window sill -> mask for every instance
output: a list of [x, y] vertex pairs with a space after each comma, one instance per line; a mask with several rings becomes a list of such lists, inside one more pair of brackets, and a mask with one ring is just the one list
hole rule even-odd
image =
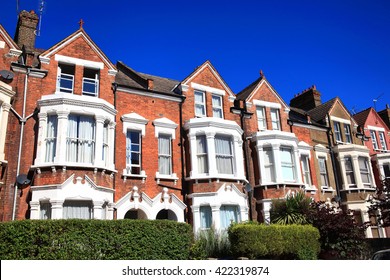
[[364, 191], [362, 192], [369, 191], [376, 191], [376, 188], [374, 187], [347, 187], [346, 189], [342, 189], [341, 192], [348, 192], [350, 193], [355, 191], [359, 192]]
[[128, 169], [123, 169], [122, 178], [123, 176], [125, 182], [127, 178], [135, 178], [142, 179], [143, 183], [146, 180], [147, 176], [145, 171], [143, 170], [141, 170], [140, 174], [133, 174], [129, 172], [128, 173]]
[[270, 188], [275, 187], [278, 189], [281, 187], [291, 186], [298, 187], [305, 187], [305, 185], [301, 183], [285, 182], [269, 182], [265, 183], [260, 183], [260, 185], [256, 187], [264, 187], [266, 189]]
[[176, 182], [177, 182], [179, 178], [177, 177], [176, 173], [173, 173], [169, 175], [161, 174], [158, 172], [156, 172], [156, 176], [155, 177], [157, 181], [158, 184], [160, 180], [167, 180], [174, 181], [176, 185]]
[[321, 186], [321, 191], [324, 192], [333, 192], [336, 191], [332, 188], [334, 187], [325, 186]]
[[220, 180], [224, 180], [241, 181], [248, 182], [246, 178], [243, 176], [238, 176], [230, 174], [217, 174], [213, 175], [205, 174], [200, 174], [196, 175], [193, 175], [184, 179], [187, 181], [190, 181], [195, 180], [193, 181], [204, 180], [208, 180], [210, 181], [214, 179], [218, 181]]

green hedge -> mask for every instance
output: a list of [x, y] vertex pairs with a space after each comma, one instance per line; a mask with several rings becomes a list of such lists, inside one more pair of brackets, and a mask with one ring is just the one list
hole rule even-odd
[[247, 257], [251, 259], [317, 259], [320, 249], [320, 245], [319, 241], [320, 235], [318, 229], [310, 225], [269, 225], [250, 223], [232, 225], [229, 229], [229, 237], [231, 245], [231, 249], [235, 257]]
[[26, 220], [0, 223], [0, 259], [16, 259], [77, 260], [92, 260], [96, 259], [107, 260], [125, 259], [130, 260], [155, 260], [172, 259], [176, 260], [189, 258], [190, 247], [193, 241], [193, 236], [191, 228], [188, 224], [164, 220], [116, 220], [112, 221], [92, 220]]

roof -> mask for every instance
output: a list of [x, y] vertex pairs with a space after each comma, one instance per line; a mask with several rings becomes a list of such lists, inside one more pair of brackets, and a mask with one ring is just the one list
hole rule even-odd
[[358, 125], [364, 126], [365, 123], [370, 112], [372, 108], [370, 107], [354, 115], [353, 116]]
[[[119, 85], [137, 89], [146, 90], [162, 93], [180, 95], [173, 91], [180, 82], [176, 80], [171, 79], [157, 76], [138, 72], [134, 70], [122, 62], [118, 60], [117, 65], [118, 72], [116, 76], [115, 81]], [[153, 89], [148, 89], [148, 80], [153, 80]]]
[[236, 97], [239, 100], [246, 100], [257, 86], [263, 79], [264, 76], [261, 76], [253, 82], [248, 86], [238, 93]]
[[330, 110], [333, 106], [338, 98], [339, 97], [336, 97], [320, 105], [315, 108], [308, 111], [308, 113], [314, 121], [319, 122], [325, 119], [326, 115], [328, 114]]

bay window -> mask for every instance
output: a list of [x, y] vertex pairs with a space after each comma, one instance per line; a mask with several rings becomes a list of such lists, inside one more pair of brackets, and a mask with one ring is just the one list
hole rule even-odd
[[295, 173], [295, 165], [293, 157], [292, 150], [289, 148], [281, 148], [280, 150], [281, 162], [282, 176], [284, 181], [290, 181], [292, 182], [296, 180]]
[[206, 136], [204, 135], [200, 135], [196, 137], [196, 141], [197, 145], [196, 150], [197, 155], [198, 171], [200, 173], [208, 173], [209, 169], [208, 164], [208, 158], [207, 147]]
[[366, 187], [371, 187], [370, 173], [369, 164], [368, 158], [363, 157], [359, 157], [358, 159], [360, 174], [362, 181], [363, 185], [368, 186]]
[[215, 145], [216, 161], [218, 173], [223, 174], [233, 174], [234, 167], [233, 166], [233, 150], [231, 137], [229, 137], [217, 135], [215, 138]]
[[158, 162], [159, 174], [166, 175], [171, 175], [172, 173], [172, 148], [171, 141], [172, 143], [171, 137], [170, 135], [160, 134], [158, 137]]
[[46, 149], [45, 162], [53, 162], [56, 155], [57, 134], [57, 115], [49, 115], [47, 119], [47, 126], [45, 142], [46, 142]]
[[95, 133], [95, 121], [92, 116], [76, 115], [70, 114], [68, 118], [68, 128], [66, 146], [67, 153], [66, 154], [66, 161], [70, 162], [87, 163], [94, 164]]
[[264, 161], [263, 163], [265, 172], [262, 177], [263, 182], [276, 182], [275, 174], [274, 159], [272, 149], [272, 147], [265, 147], [263, 150]]
[[127, 167], [131, 174], [140, 174], [141, 170], [141, 132], [139, 131], [135, 131], [129, 130], [127, 131], [126, 144], [126, 163]]

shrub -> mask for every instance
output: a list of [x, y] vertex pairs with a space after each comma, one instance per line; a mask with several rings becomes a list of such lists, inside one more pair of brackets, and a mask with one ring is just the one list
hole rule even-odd
[[164, 220], [153, 221], [147, 220], [117, 220], [113, 221], [91, 220], [26, 220], [0, 223], [0, 259], [57, 259], [68, 260], [73, 259], [77, 260], [82, 259], [88, 260], [99, 259], [104, 260], [127, 259], [141, 259], [145, 260], [162, 259], [188, 259], [193, 237], [191, 227], [187, 224]]
[[222, 258], [227, 258], [231, 255], [230, 248], [230, 244], [227, 232], [225, 231], [219, 231], [212, 227], [210, 229], [206, 230], [199, 231], [195, 238], [195, 242], [193, 246], [191, 251], [192, 255], [192, 259]]
[[250, 223], [232, 225], [229, 229], [229, 236], [232, 252], [235, 257], [247, 257], [251, 259], [262, 259], [266, 258], [275, 259], [316, 259], [320, 250], [320, 244], [318, 240], [320, 236], [317, 229], [310, 225], [270, 225]]

